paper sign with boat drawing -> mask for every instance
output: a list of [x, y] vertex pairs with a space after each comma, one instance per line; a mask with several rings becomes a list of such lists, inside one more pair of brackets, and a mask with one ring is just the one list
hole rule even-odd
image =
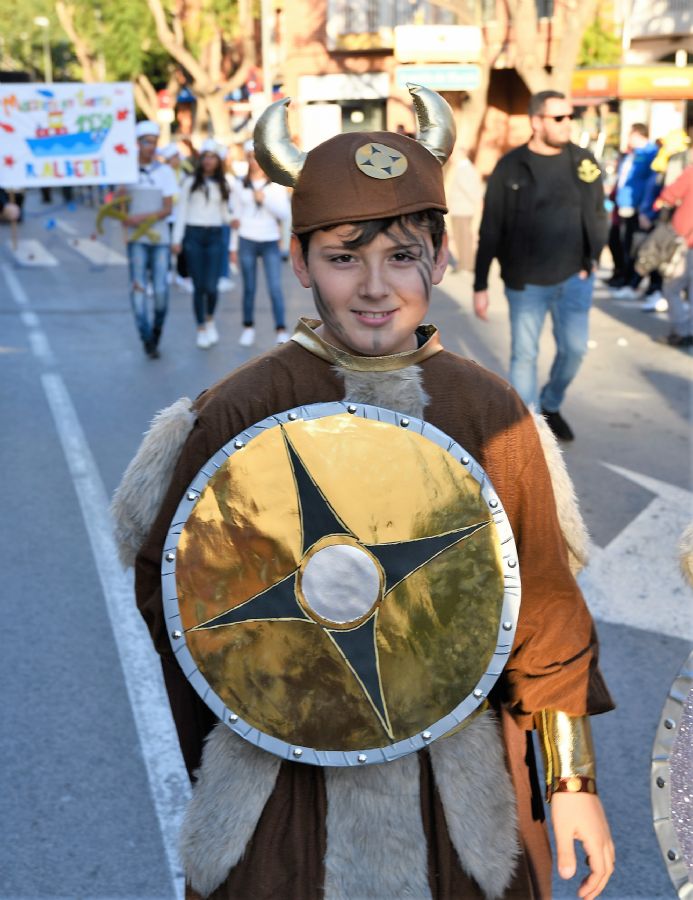
[[94, 84], [72, 83], [50, 84], [9, 84], [0, 84], [0, 186], [15, 188], [85, 184], [126, 184], [137, 180], [137, 151], [135, 135], [135, 117], [132, 86], [128, 83]]

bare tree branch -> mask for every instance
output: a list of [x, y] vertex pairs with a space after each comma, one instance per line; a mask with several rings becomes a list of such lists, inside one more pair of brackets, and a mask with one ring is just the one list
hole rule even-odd
[[187, 49], [183, 43], [177, 40], [175, 34], [168, 25], [165, 12], [160, 0], [147, 0], [147, 4], [154, 18], [157, 36], [159, 41], [165, 50], [188, 72], [194, 81], [196, 90], [201, 93], [212, 93], [216, 87], [211, 81], [206, 71], [191, 52]]
[[97, 81], [96, 62], [96, 56], [82, 36], [78, 32], [74, 20], [74, 7], [68, 5], [62, 0], [55, 0], [55, 10], [61, 26], [72, 44], [82, 72], [84, 82], [93, 83]]
[[247, 80], [250, 70], [256, 63], [256, 52], [254, 36], [254, 29], [253, 6], [252, 0], [238, 0], [238, 25], [241, 38], [241, 62], [230, 78], [226, 80], [223, 86], [224, 93], [228, 93], [240, 86]]

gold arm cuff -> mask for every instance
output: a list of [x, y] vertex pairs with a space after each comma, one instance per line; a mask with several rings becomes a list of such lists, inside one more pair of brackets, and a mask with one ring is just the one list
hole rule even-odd
[[543, 710], [535, 715], [535, 722], [539, 736], [544, 766], [547, 795], [547, 801], [568, 780], [573, 779], [570, 785], [577, 785], [579, 780], [581, 787], [570, 787], [571, 791], [587, 790], [591, 793], [596, 793], [596, 765], [589, 716], [571, 716], [558, 710]]

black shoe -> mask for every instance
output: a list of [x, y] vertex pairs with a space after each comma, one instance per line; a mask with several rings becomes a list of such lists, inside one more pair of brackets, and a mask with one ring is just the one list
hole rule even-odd
[[568, 424], [558, 411], [552, 412], [546, 410], [542, 408], [541, 413], [555, 437], [559, 440], [568, 442], [574, 440], [574, 433]]
[[143, 342], [144, 351], [148, 357], [152, 359], [156, 359], [160, 358], [160, 354], [158, 350], [156, 338], [151, 338]]
[[657, 338], [656, 342], [665, 344], [674, 347], [680, 347], [684, 348], [693, 346], [693, 335], [680, 335], [673, 333]]
[[612, 275], [611, 277], [605, 280], [606, 285], [613, 288], [619, 288], [625, 286], [625, 281], [623, 277], [619, 275]]

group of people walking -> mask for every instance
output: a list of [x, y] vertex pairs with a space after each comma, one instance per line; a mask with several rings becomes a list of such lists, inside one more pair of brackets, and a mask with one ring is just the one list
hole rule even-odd
[[[228, 269], [228, 261], [240, 265], [243, 286], [241, 346], [249, 347], [256, 341], [254, 317], [258, 258], [263, 262], [275, 323], [277, 344], [288, 340], [281, 283], [281, 225], [289, 216], [289, 203], [285, 188], [268, 180], [253, 155], [252, 140], [244, 144], [246, 175], [228, 177], [225, 171], [226, 149], [210, 138], [202, 144], [192, 166], [183, 169], [176, 145], [164, 147], [157, 160], [158, 126], [147, 120], [137, 125], [139, 182], [120, 191], [128, 199], [128, 211], [122, 223], [129, 229], [127, 242], [130, 273], [130, 300], [145, 353], [151, 358], [159, 357], [159, 344], [168, 308], [169, 274], [172, 253], [177, 259], [177, 273], [191, 278], [197, 347], [206, 350], [220, 341], [215, 316], [218, 303], [220, 279]], [[154, 298], [149, 311], [148, 293]]]
[[[478, 174], [464, 153], [459, 151], [451, 171], [449, 212], [457, 256], [453, 268], [474, 269], [474, 312], [484, 321], [489, 313], [488, 275], [491, 261], [498, 257], [510, 314], [511, 352], [509, 379], [526, 404], [535, 405], [559, 440], [573, 441], [574, 432], [560, 411], [567, 389], [577, 374], [586, 350], [595, 274], [602, 247], [608, 242], [614, 261], [614, 273], [608, 283], [617, 296], [633, 296], [641, 277], [635, 267], [637, 241], [652, 228], [662, 205], [678, 206], [672, 225], [693, 249], [691, 169], [687, 169], [671, 184], [665, 183], [673, 148], [650, 142], [645, 125], [632, 126], [611, 195], [615, 204], [609, 224], [601, 169], [590, 152], [570, 142], [573, 107], [565, 94], [547, 90], [530, 98], [529, 117], [532, 133], [529, 142], [502, 157], [488, 179], [475, 256], [472, 224], [482, 193]], [[255, 303], [258, 260], [262, 260], [279, 344], [288, 340], [281, 283], [281, 227], [290, 217], [289, 197], [282, 186], [270, 180], [255, 157], [252, 140], [244, 144], [244, 171], [228, 178], [224, 171], [225, 149], [211, 139], [203, 142], [191, 172], [181, 170], [175, 144], [163, 149], [164, 161], [155, 161], [159, 127], [149, 121], [138, 124], [140, 179], [129, 191], [131, 200], [128, 218], [132, 306], [146, 353], [156, 358], [168, 300], [169, 246], [178, 259], [178, 269], [192, 278], [197, 347], [207, 349], [220, 340], [216, 322], [220, 275], [229, 261], [242, 275], [242, 327], [238, 343], [247, 348], [255, 343]], [[674, 346], [689, 346], [693, 341], [690, 295], [693, 263], [690, 250], [681, 272], [666, 281], [653, 269], [642, 304], [643, 311], [670, 311], [672, 331], [665, 341]], [[547, 380], [540, 390], [537, 380], [539, 340], [547, 314], [551, 316], [557, 350]], [[151, 322], [146, 311], [146, 274], [151, 278], [154, 306]], [[171, 222], [169, 240], [163, 219]], [[666, 167], [659, 165], [666, 149]]]

